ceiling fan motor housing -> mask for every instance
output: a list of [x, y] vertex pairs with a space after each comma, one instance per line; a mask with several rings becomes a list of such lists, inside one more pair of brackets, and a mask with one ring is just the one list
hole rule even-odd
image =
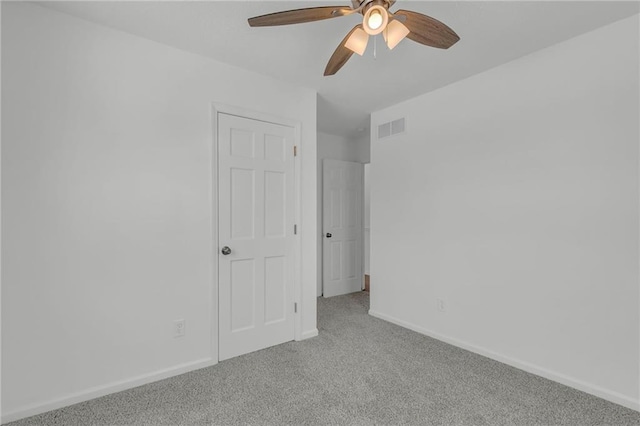
[[376, 5], [383, 7], [386, 10], [388, 10], [392, 3], [388, 0], [363, 0], [359, 3], [361, 8], [360, 13], [364, 16], [368, 10], [372, 7]]

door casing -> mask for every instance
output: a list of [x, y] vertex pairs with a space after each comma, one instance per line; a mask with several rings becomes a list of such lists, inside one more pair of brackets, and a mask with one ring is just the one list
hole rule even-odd
[[213, 103], [211, 108], [213, 141], [212, 148], [212, 174], [210, 178], [212, 183], [212, 196], [211, 200], [212, 214], [212, 255], [211, 314], [211, 328], [213, 332], [211, 338], [211, 356], [217, 363], [219, 359], [219, 258], [218, 253], [221, 248], [219, 244], [218, 217], [219, 202], [218, 195], [218, 115], [222, 113], [280, 125], [294, 128], [294, 144], [297, 148], [297, 154], [294, 158], [294, 215], [297, 226], [297, 233], [294, 237], [294, 303], [297, 303], [297, 310], [294, 314], [294, 341], [302, 340], [302, 313], [304, 308], [301, 302], [302, 289], [301, 268], [301, 194], [300, 178], [301, 174], [301, 151], [300, 147], [301, 123], [297, 121], [222, 103]]
[[361, 166], [362, 170], [361, 174], [361, 184], [360, 199], [357, 204], [360, 211], [360, 223], [359, 227], [360, 236], [358, 241], [360, 252], [360, 265], [357, 269], [356, 274], [361, 277], [360, 291], [364, 289], [364, 164], [356, 162], [350, 161], [330, 159], [324, 159], [322, 166], [322, 200], [323, 198], [321, 221], [322, 225], [321, 240], [321, 256], [322, 260], [321, 265], [321, 278], [322, 296], [327, 298], [325, 283], [327, 279], [326, 274], [327, 259], [325, 251], [328, 242], [325, 234], [328, 230], [326, 223], [326, 209], [327, 207], [325, 193], [327, 188], [326, 183], [327, 178], [326, 173], [326, 165], [331, 162], [335, 163], [352, 164]]

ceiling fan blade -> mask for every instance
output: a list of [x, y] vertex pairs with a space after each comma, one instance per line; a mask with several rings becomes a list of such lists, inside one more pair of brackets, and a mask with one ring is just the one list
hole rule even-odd
[[[406, 37], [418, 43], [437, 48], [447, 49], [457, 42], [460, 38], [453, 30], [443, 23], [431, 17], [415, 12], [404, 10], [400, 10], [394, 13], [394, 19], [398, 19], [411, 31]], [[404, 20], [401, 19], [404, 15]]]
[[324, 7], [319, 7], [299, 9], [273, 13], [250, 18], [249, 17], [248, 22], [251, 27], [272, 26], [285, 25], [310, 22], [333, 18], [348, 15], [354, 12], [354, 9], [342, 6], [328, 6]]
[[346, 46], [347, 41], [351, 36], [358, 28], [362, 29], [363, 28], [362, 24], [358, 24], [347, 34], [340, 44], [336, 49], [328, 62], [324, 72], [324, 76], [334, 75], [339, 71], [350, 58], [354, 52], [348, 48]]

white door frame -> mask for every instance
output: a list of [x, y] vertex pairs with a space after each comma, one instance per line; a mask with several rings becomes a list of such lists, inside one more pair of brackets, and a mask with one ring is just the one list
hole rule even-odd
[[321, 168], [322, 172], [321, 187], [322, 208], [320, 210], [321, 235], [320, 254], [321, 261], [319, 266], [321, 271], [320, 276], [321, 295], [325, 298], [325, 285], [324, 287], [325, 276], [324, 272], [326, 260], [324, 254], [324, 250], [326, 241], [325, 216], [325, 205], [324, 201], [325, 181], [324, 165], [326, 160], [361, 164], [363, 167], [362, 180], [363, 178], [363, 188], [360, 205], [361, 209], [361, 236], [360, 240], [361, 252], [361, 263], [360, 274], [362, 281], [361, 290], [364, 290], [364, 265], [365, 255], [364, 244], [365, 238], [364, 231], [365, 229], [364, 224], [365, 214], [364, 209], [365, 205], [364, 170], [364, 166], [368, 163], [361, 163], [357, 161], [353, 161], [330, 158], [323, 158]]
[[218, 253], [220, 249], [219, 245], [218, 214], [219, 205], [218, 194], [218, 114], [222, 113], [294, 128], [294, 144], [297, 148], [299, 154], [294, 157], [294, 216], [298, 231], [294, 238], [294, 301], [298, 308], [294, 315], [294, 337], [296, 341], [302, 340], [302, 312], [303, 306], [301, 302], [302, 289], [301, 268], [301, 194], [300, 178], [301, 174], [300, 150], [301, 134], [301, 122], [239, 107], [214, 102], [211, 106], [213, 138], [212, 151], [212, 237], [212, 272], [211, 301], [212, 312], [211, 319], [211, 325], [213, 332], [211, 336], [211, 358], [219, 363], [219, 258]]

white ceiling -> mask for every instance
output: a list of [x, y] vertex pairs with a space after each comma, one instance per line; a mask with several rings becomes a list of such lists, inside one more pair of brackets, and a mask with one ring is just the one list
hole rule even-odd
[[512, 1], [399, 1], [390, 10], [407, 9], [423, 13], [442, 21], [456, 31], [462, 39], [447, 51], [424, 46], [406, 39], [392, 51], [388, 50], [381, 39], [377, 40], [377, 58], [373, 57], [373, 40], [364, 56], [354, 55], [335, 76], [322, 77], [326, 63], [347, 32], [362, 19], [360, 14], [311, 23], [276, 27], [250, 28], [246, 22], [249, 17], [283, 10], [324, 5], [350, 5], [350, 0], [304, 1], [240, 1], [201, 2], [181, 1], [140, 1], [41, 2], [44, 6], [175, 47], [264, 74], [318, 91], [318, 130], [328, 133], [356, 137], [367, 133], [369, 113], [460, 80], [540, 49], [637, 13], [640, 8], [638, 2]]

